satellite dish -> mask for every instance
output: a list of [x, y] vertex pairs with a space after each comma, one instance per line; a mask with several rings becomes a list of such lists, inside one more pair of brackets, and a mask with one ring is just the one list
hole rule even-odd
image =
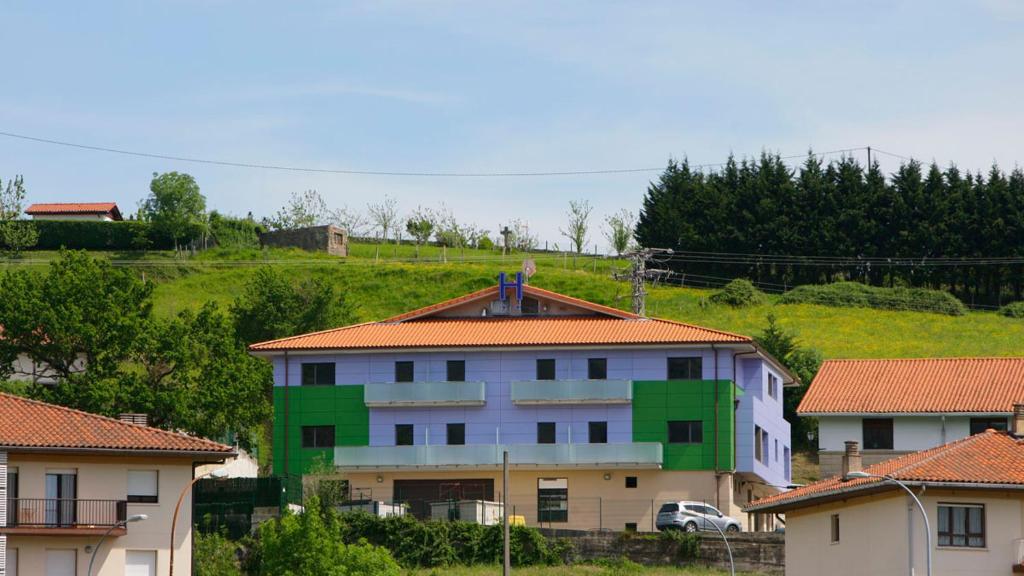
[[530, 259], [523, 260], [522, 270], [524, 277], [528, 279], [534, 274], [535, 274], [537, 269], [534, 260]]

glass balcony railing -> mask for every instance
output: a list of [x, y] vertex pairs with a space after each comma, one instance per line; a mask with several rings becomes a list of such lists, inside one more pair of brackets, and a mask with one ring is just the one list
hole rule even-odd
[[423, 382], [377, 383], [369, 384], [364, 387], [364, 404], [369, 407], [417, 407], [440, 406], [482, 406], [486, 403], [485, 382]]
[[501, 445], [438, 445], [335, 447], [335, 466], [342, 469], [380, 469], [498, 467], [502, 464], [502, 453], [506, 448], [510, 454], [510, 465], [518, 467], [556, 468], [591, 467], [660, 468], [663, 459], [661, 442], [642, 443], [592, 444], [523, 444]]
[[624, 404], [632, 402], [632, 382], [627, 380], [533, 380], [531, 381], [512, 381], [511, 386], [511, 397], [514, 404]]

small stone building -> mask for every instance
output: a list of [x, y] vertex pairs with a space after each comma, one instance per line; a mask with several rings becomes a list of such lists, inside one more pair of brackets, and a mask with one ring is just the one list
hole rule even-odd
[[300, 248], [307, 251], [324, 252], [335, 256], [346, 257], [348, 249], [348, 234], [346, 230], [332, 225], [326, 225], [260, 233], [260, 241], [262, 246], [285, 248], [290, 247]]

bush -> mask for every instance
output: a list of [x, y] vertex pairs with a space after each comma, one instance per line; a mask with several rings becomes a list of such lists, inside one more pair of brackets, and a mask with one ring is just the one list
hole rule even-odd
[[930, 312], [958, 316], [965, 314], [967, 309], [961, 301], [945, 291], [919, 288], [890, 288], [874, 287], [854, 282], [840, 282], [826, 285], [807, 285], [798, 287], [783, 294], [778, 301], [782, 304], [815, 304], [842, 307], [859, 307], [890, 310], [904, 310]]
[[34, 249], [45, 250], [57, 250], [61, 248], [95, 250], [124, 250], [169, 249], [173, 248], [173, 239], [154, 233], [149, 223], [137, 221], [122, 221], [114, 222], [92, 221], [37, 220], [32, 222], [40, 235]]
[[194, 533], [193, 553], [192, 558], [194, 576], [242, 576], [238, 559], [239, 544], [233, 542], [220, 533], [205, 534], [197, 529]]
[[749, 280], [738, 278], [731, 281], [720, 290], [709, 297], [710, 302], [717, 304], [722, 304], [737, 307], [751, 306], [761, 304], [765, 302], [765, 295], [753, 285]]
[[216, 246], [224, 248], [258, 249], [260, 247], [259, 234], [265, 231], [265, 227], [249, 218], [236, 218], [222, 215], [214, 211], [209, 214], [209, 226], [210, 234]]
[[999, 313], [1004, 316], [1012, 318], [1024, 318], [1024, 301], [1009, 303], [999, 309]]

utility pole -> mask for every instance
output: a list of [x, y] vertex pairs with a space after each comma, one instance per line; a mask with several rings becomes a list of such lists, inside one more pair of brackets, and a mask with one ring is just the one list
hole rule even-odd
[[871, 165], [871, 147], [867, 145], [866, 149], [867, 153], [867, 167], [870, 171]]
[[646, 288], [645, 283], [647, 279], [656, 277], [670, 271], [662, 269], [647, 269], [647, 262], [655, 254], [673, 254], [673, 249], [655, 248], [644, 248], [624, 254], [632, 261], [631, 270], [628, 276], [632, 285], [632, 312], [640, 316], [646, 316]]
[[510, 534], [509, 511], [509, 452], [507, 449], [503, 451], [503, 483], [502, 487], [503, 491], [503, 504], [502, 508], [503, 514], [503, 576], [510, 576]]

